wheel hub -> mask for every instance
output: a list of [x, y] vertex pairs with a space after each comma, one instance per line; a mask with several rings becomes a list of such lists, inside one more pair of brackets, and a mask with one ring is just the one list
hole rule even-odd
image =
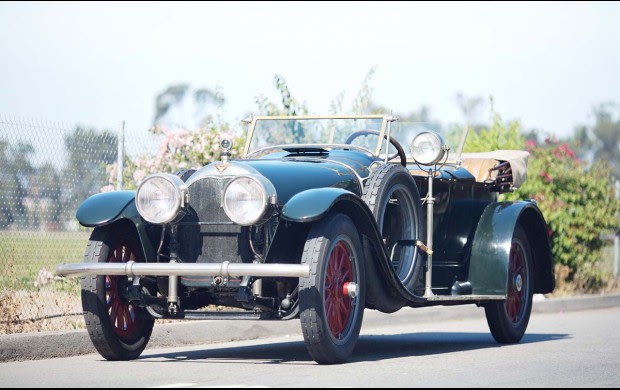
[[520, 293], [523, 287], [523, 278], [521, 274], [519, 274], [515, 276], [514, 284], [515, 290]]
[[342, 292], [343, 296], [348, 297], [352, 299], [356, 298], [358, 294], [358, 287], [356, 283], [354, 282], [347, 282], [343, 284]]

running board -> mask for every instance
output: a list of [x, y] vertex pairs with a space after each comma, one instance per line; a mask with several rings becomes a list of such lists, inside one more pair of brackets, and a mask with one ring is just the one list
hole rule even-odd
[[233, 311], [209, 312], [205, 311], [184, 311], [178, 316], [170, 317], [164, 316], [164, 319], [171, 318], [169, 319], [194, 320], [264, 320], [273, 318], [271, 314], [269, 313]]
[[446, 305], [455, 304], [478, 303], [492, 301], [503, 301], [507, 298], [502, 295], [464, 295], [460, 296], [442, 295], [433, 295], [425, 298], [427, 304], [434, 305]]

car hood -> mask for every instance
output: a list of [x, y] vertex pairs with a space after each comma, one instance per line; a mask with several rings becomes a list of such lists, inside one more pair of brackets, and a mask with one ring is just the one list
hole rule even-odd
[[309, 189], [329, 187], [345, 189], [361, 197], [362, 187], [361, 178], [369, 175], [368, 167], [373, 160], [369, 157], [354, 156], [350, 157], [336, 154], [332, 156], [293, 156], [289, 155], [278, 158], [265, 158], [250, 160], [234, 160], [225, 165], [221, 162], [215, 162], [202, 168], [192, 175], [186, 184], [189, 186], [201, 179], [209, 177], [214, 178], [229, 179], [239, 175], [259, 174], [269, 179], [276, 189], [279, 205], [283, 205], [293, 196], [298, 193]]

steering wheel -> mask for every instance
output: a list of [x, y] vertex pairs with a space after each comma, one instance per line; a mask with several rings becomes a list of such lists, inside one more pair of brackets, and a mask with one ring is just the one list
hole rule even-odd
[[[400, 144], [397, 140], [390, 136], [388, 141], [396, 148], [397, 152], [393, 155], [389, 157], [389, 161], [399, 156], [402, 167], [407, 167], [407, 159], [404, 150]], [[375, 135], [379, 136], [381, 131], [366, 129], [368, 130], [360, 130], [353, 133], [349, 136], [345, 142], [346, 144], [350, 144], [357, 138], [361, 136], [368, 135]], [[387, 138], [387, 134], [384, 134], [383, 138]]]

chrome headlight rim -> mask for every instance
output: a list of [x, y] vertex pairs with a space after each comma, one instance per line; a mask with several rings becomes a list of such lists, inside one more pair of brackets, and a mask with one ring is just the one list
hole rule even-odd
[[[246, 226], [259, 225], [270, 219], [272, 215], [270, 212], [276, 204], [277, 194], [274, 186], [268, 179], [261, 175], [255, 175], [250, 174], [244, 175], [236, 176], [227, 183], [224, 189], [222, 202], [224, 210], [229, 219], [239, 226]], [[231, 208], [228, 197], [229, 191], [232, 185], [236, 184], [241, 180], [249, 180], [258, 185], [260, 189], [261, 196], [260, 203], [260, 207], [259, 211], [254, 218], [248, 219], [239, 218]]]
[[[410, 148], [411, 153], [413, 158], [418, 164], [426, 166], [430, 166], [438, 164], [445, 157], [446, 151], [446, 146], [445, 142], [443, 138], [440, 134], [430, 131], [425, 131], [420, 133], [415, 137], [411, 143]], [[426, 138], [429, 137], [433, 147], [433, 149], [437, 151], [434, 154], [434, 158], [421, 159], [419, 153], [415, 152], [418, 150], [419, 146], [417, 146], [421, 138]]]
[[[172, 174], [160, 173], [147, 176], [138, 186], [136, 193], [136, 207], [141, 217], [146, 221], [153, 224], [163, 225], [177, 222], [185, 215], [186, 199], [188, 189], [186, 184], [178, 177]], [[174, 203], [170, 210], [165, 214], [165, 218], [157, 219], [152, 218], [148, 210], [145, 209], [144, 206], [140, 200], [140, 193], [144, 186], [154, 179], [161, 179], [170, 184], [175, 195]]]

